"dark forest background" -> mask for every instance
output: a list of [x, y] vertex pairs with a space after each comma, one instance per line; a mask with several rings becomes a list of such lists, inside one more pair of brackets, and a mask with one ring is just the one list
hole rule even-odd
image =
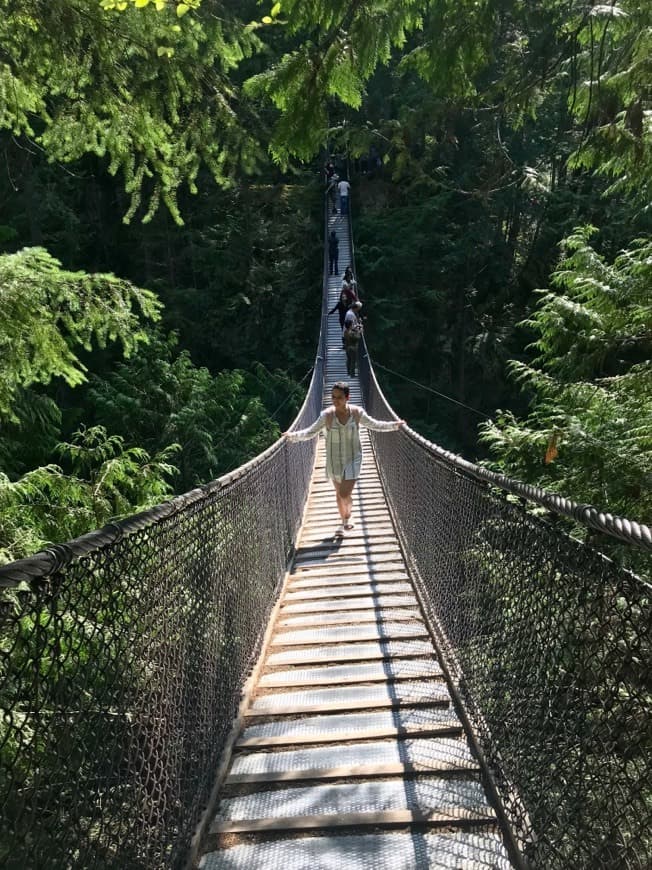
[[641, 521], [649, 521], [652, 437], [652, 218], [649, 211], [652, 171], [652, 8], [626, 0], [616, 5], [546, 0], [535, 5], [512, 0], [274, 4], [223, 2], [41, 2], [3, 3], [0, 40], [0, 564], [190, 489], [245, 461], [278, 438], [301, 404], [318, 336], [322, 261], [323, 160], [327, 152], [351, 175], [358, 282], [367, 315], [366, 336], [380, 381], [395, 410], [425, 437], [524, 480]]

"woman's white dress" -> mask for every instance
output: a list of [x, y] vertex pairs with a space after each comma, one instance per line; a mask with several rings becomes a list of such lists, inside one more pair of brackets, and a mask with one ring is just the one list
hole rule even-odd
[[326, 476], [338, 482], [345, 480], [357, 479], [360, 475], [362, 460], [362, 448], [359, 435], [359, 426], [356, 420], [357, 415], [360, 424], [376, 431], [394, 431], [400, 427], [399, 421], [381, 421], [371, 417], [360, 407], [348, 405], [349, 415], [345, 423], [340, 423], [332, 407], [324, 410], [312, 425], [304, 429], [288, 433], [288, 439], [292, 441], [304, 441], [316, 436], [322, 429], [326, 429]]

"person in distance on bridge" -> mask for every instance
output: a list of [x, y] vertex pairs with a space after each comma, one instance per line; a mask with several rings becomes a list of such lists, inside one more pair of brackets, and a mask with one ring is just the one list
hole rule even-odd
[[335, 231], [333, 229], [329, 236], [328, 243], [329, 274], [337, 276], [338, 272], [339, 240]]
[[338, 189], [340, 200], [340, 215], [348, 215], [350, 185], [348, 181], [344, 178], [338, 182]]
[[358, 297], [357, 292], [357, 283], [354, 277], [351, 266], [350, 265], [346, 267], [343, 275], [342, 290], [346, 289], [352, 297], [353, 301], [357, 301]]
[[337, 302], [328, 312], [329, 315], [337, 311], [339, 317], [340, 329], [344, 329], [345, 318], [348, 311], [353, 304], [359, 300], [352, 284], [344, 279], [341, 291]]
[[342, 337], [347, 360], [347, 374], [351, 377], [355, 377], [358, 354], [359, 341], [362, 336], [363, 330], [362, 318], [360, 313], [362, 306], [361, 301], [355, 301], [346, 314]]
[[339, 180], [339, 175], [334, 174], [327, 185], [326, 192], [329, 204], [332, 210], [332, 215], [337, 213], [336, 203], [337, 191], [337, 187]]
[[341, 523], [335, 533], [335, 537], [341, 537], [355, 526], [351, 518], [352, 510], [352, 494], [356, 481], [360, 475], [363, 455], [359, 434], [360, 425], [379, 432], [395, 431], [405, 424], [404, 420], [381, 421], [371, 417], [361, 407], [349, 404], [350, 386], [345, 382], [337, 382], [333, 385], [331, 397], [333, 404], [322, 412], [315, 422], [305, 429], [282, 433], [290, 442], [308, 440], [316, 436], [322, 429], [326, 429], [326, 476], [332, 480], [335, 489], [337, 505], [341, 519]]

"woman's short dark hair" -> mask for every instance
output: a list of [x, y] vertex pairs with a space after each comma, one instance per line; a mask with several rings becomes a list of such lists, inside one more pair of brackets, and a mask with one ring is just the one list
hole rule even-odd
[[336, 389], [344, 393], [345, 397], [348, 398], [350, 393], [350, 388], [348, 382], [339, 381], [333, 384], [331, 392]]

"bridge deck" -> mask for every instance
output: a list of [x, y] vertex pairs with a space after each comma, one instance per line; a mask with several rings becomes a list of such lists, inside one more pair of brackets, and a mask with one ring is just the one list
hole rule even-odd
[[[207, 870], [260, 870], [323, 868], [374, 870], [449, 868], [495, 870], [511, 867], [495, 817], [482, 785], [479, 770], [455, 711], [400, 550], [369, 442], [363, 429], [364, 466], [362, 476], [354, 492], [355, 529], [342, 540], [332, 538], [338, 519], [332, 485], [324, 477], [324, 443], [320, 439], [309, 501], [292, 571], [285, 586], [260, 673], [234, 752], [201, 866]], [[346, 377], [337, 316], [328, 319], [327, 385]], [[340, 266], [348, 265], [348, 230], [342, 217], [330, 219], [340, 238]], [[338, 296], [341, 277], [329, 281], [330, 305]], [[353, 402], [361, 400], [358, 379], [351, 381]]]

